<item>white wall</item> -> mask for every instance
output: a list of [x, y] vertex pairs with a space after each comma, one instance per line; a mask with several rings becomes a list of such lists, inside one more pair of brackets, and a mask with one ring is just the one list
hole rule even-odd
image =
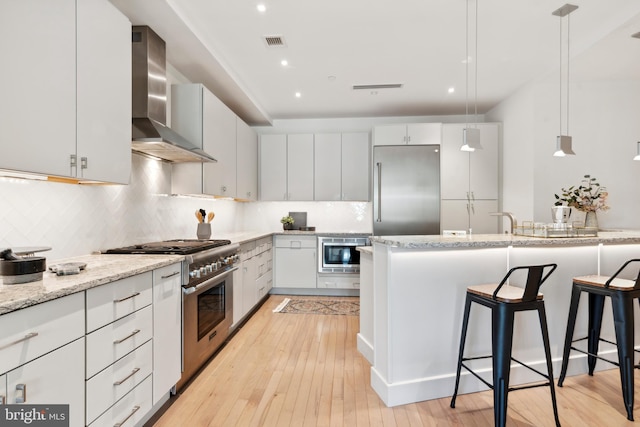
[[[621, 81], [572, 79], [570, 90], [570, 126], [569, 133], [573, 138], [573, 148], [577, 155], [560, 158], [552, 156], [559, 131], [560, 110], [559, 103], [559, 83], [556, 76], [549, 77], [521, 89], [486, 115], [486, 120], [503, 122], [503, 209], [514, 213], [519, 220], [533, 220], [541, 222], [550, 222], [550, 208], [555, 201], [554, 194], [560, 192], [561, 188], [579, 184], [585, 173], [594, 176], [609, 190], [610, 211], [598, 212], [600, 228], [640, 228], [640, 217], [636, 214], [640, 208], [640, 194], [637, 190], [640, 179], [640, 163], [632, 160], [636, 152], [636, 143], [640, 138], [640, 81], [634, 80]], [[577, 212], [572, 219], [580, 220], [584, 214]]]

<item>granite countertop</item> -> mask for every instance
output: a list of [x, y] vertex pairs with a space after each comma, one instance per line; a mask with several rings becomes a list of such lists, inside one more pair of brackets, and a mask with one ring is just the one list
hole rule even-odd
[[[185, 258], [181, 255], [127, 255], [104, 254], [100, 255], [88, 255], [53, 261], [47, 261], [47, 271], [43, 273], [43, 279], [35, 282], [11, 285], [0, 285], [0, 315], [82, 291], [128, 277], [139, 274], [181, 261]], [[82, 262], [87, 264], [86, 268], [76, 275], [58, 276], [48, 270], [49, 266], [68, 262]]]
[[531, 237], [507, 234], [479, 234], [460, 236], [427, 235], [421, 236], [370, 236], [371, 243], [378, 243], [394, 247], [414, 249], [461, 248], [477, 248], [519, 246], [572, 246], [601, 244], [640, 244], [640, 230], [624, 230], [622, 231], [600, 231], [597, 237], [549, 238]]

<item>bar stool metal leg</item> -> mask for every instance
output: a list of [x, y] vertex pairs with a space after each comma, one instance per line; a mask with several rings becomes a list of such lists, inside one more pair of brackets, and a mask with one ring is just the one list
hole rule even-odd
[[581, 292], [579, 288], [573, 285], [570, 306], [564, 345], [562, 362], [560, 375], [558, 381], [558, 386], [562, 387], [566, 374], [568, 366], [569, 358], [573, 337]]
[[550, 349], [548, 330], [546, 319], [546, 311], [543, 303], [541, 303], [538, 312], [542, 333], [546, 359], [549, 385], [550, 385], [552, 402], [556, 426], [560, 427], [560, 422], [559, 418], [554, 384], [553, 367]]
[[455, 409], [455, 403], [459, 386], [462, 364], [464, 350], [467, 332], [468, 323], [470, 312], [471, 303], [471, 299], [467, 295], [464, 310], [462, 328], [460, 341], [459, 352], [455, 385], [454, 392], [451, 400], [450, 407]]
[[618, 356], [622, 387], [623, 398], [627, 414], [628, 420], [633, 421], [634, 388], [634, 324], [633, 299], [624, 297], [619, 293], [615, 293], [612, 297], [612, 304], [615, 330], [618, 352]]
[[605, 295], [588, 292], [589, 302], [588, 338], [588, 355], [587, 359], [588, 363], [588, 372], [590, 376], [592, 376], [596, 365], [597, 359], [596, 355], [598, 354], [604, 306]]
[[506, 423], [507, 405], [509, 386], [510, 366], [511, 360], [514, 312], [505, 304], [497, 307], [492, 310], [492, 341], [493, 363], [494, 407], [495, 426], [504, 427]]

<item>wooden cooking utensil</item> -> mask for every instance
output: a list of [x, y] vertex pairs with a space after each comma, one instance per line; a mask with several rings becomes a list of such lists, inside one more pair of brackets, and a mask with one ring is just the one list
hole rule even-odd
[[213, 212], [209, 212], [207, 220], [208, 224], [209, 223], [212, 221], [215, 216], [215, 213]]

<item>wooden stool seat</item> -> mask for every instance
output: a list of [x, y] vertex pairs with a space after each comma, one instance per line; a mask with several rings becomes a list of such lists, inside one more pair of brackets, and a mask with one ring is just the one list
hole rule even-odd
[[[574, 283], [578, 283], [584, 285], [588, 285], [600, 287], [605, 287], [606, 283], [612, 278], [610, 276], [592, 275], [574, 277], [573, 280]], [[636, 281], [631, 280], [618, 278], [616, 277], [609, 283], [609, 288], [623, 290], [633, 290]]]
[[[524, 291], [525, 289], [521, 287], [510, 285], [505, 285], [501, 287], [496, 296], [497, 301], [508, 303], [518, 303], [523, 302]], [[492, 298], [495, 291], [498, 288], [499, 284], [483, 284], [479, 285], [474, 285], [467, 287], [467, 291], [474, 294], [488, 298]], [[543, 300], [543, 294], [538, 292], [536, 300]]]

